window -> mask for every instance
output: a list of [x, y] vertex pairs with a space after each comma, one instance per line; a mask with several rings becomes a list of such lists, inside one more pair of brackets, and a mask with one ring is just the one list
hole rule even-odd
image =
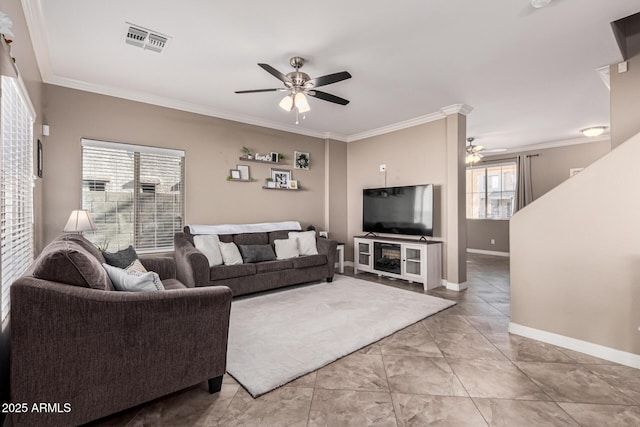
[[107, 182], [106, 181], [96, 180], [83, 180], [83, 190], [86, 189], [89, 191], [106, 191], [106, 186]]
[[85, 236], [95, 244], [110, 251], [116, 251], [132, 245], [140, 252], [164, 251], [173, 250], [173, 237], [176, 232], [182, 231], [184, 212], [183, 194], [184, 164], [184, 151], [82, 139], [83, 175], [82, 207], [90, 212], [97, 228], [95, 232], [89, 233]]
[[517, 175], [515, 163], [486, 166], [480, 166], [467, 168], [466, 175], [466, 216], [470, 219], [503, 219], [510, 218], [513, 213], [515, 196]]
[[0, 165], [1, 163], [0, 190], [0, 227], [1, 305], [1, 317], [4, 322], [10, 310], [10, 286], [26, 269], [33, 260], [34, 249], [33, 238], [33, 149], [33, 124], [35, 117], [35, 112], [20, 80], [11, 77], [1, 76], [1, 135], [2, 143]]

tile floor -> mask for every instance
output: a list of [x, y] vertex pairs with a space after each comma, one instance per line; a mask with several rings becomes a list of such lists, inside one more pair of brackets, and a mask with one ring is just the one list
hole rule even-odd
[[[592, 357], [507, 333], [509, 314], [509, 279], [507, 258], [468, 254], [469, 289], [461, 293], [438, 289], [427, 293], [457, 301], [457, 305], [261, 397], [255, 400], [230, 377], [225, 376], [222, 391], [216, 395], [208, 394], [205, 383], [96, 422], [92, 426], [429, 426], [640, 426], [640, 371]], [[422, 293], [419, 285], [379, 278], [375, 275], [361, 274], [361, 278]]]

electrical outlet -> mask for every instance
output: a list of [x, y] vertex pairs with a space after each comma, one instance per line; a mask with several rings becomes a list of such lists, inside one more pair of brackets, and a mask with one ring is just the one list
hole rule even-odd
[[386, 164], [380, 164], [379, 167], [379, 171], [382, 172], [386, 172]]
[[491, 245], [495, 245], [495, 239], [491, 239], [490, 241]]

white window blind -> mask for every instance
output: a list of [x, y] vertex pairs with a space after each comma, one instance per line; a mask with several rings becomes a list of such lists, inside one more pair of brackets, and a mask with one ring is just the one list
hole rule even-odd
[[1, 206], [0, 233], [1, 303], [1, 315], [3, 322], [10, 311], [10, 286], [26, 269], [33, 260], [34, 249], [33, 238], [33, 123], [35, 116], [25, 91], [16, 78], [1, 76], [1, 132], [2, 144], [0, 166], [1, 164], [0, 202]]
[[[90, 212], [98, 230], [85, 235], [93, 243], [110, 251], [116, 251], [132, 245], [140, 252], [165, 251], [173, 250], [173, 235], [182, 230], [184, 213], [183, 193], [184, 165], [184, 151], [82, 139], [83, 165], [82, 207]], [[86, 183], [101, 183], [99, 189], [95, 186]]]

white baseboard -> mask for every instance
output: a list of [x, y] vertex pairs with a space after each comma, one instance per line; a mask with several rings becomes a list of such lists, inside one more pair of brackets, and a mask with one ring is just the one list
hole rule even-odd
[[493, 251], [477, 249], [467, 248], [466, 252], [472, 253], [476, 253], [481, 254], [498, 256], [509, 257], [511, 253], [507, 252]]
[[640, 355], [619, 350], [561, 335], [509, 322], [509, 332], [518, 335], [579, 352], [634, 368], [640, 369]]
[[460, 284], [452, 282], [447, 282], [449, 281], [442, 279], [443, 286], [445, 286], [447, 290], [458, 291], [458, 292], [467, 289], [468, 285], [467, 286], [466, 282]]

